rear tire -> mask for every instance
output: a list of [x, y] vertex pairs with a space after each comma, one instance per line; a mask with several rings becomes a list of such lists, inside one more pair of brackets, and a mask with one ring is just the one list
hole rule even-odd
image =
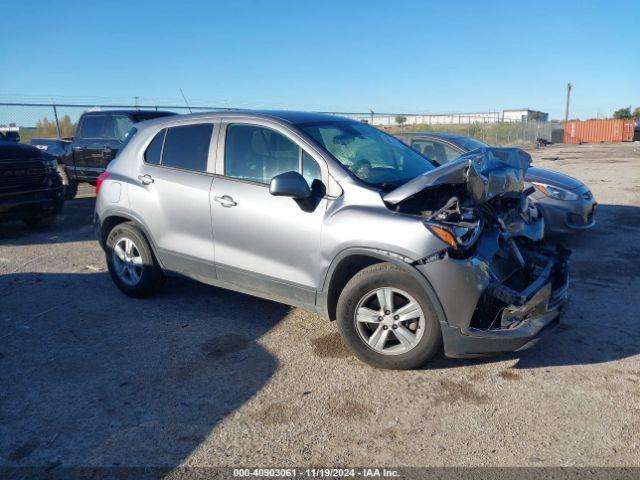
[[439, 322], [434, 308], [427, 294], [422, 287], [409, 273], [390, 263], [379, 263], [366, 268], [357, 273], [347, 284], [341, 293], [337, 305], [337, 325], [344, 341], [361, 360], [375, 367], [386, 369], [414, 369], [422, 366], [436, 354], [442, 345], [442, 335]]
[[144, 235], [134, 223], [129, 222], [116, 225], [107, 236], [105, 252], [107, 265], [110, 275], [115, 284], [122, 292], [131, 297], [138, 298], [148, 297], [158, 292], [165, 282], [165, 277]]

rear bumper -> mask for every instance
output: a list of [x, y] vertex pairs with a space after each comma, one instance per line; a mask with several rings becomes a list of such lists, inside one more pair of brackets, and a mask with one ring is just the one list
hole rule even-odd
[[38, 190], [26, 192], [9, 194], [0, 196], [0, 220], [18, 220], [28, 216], [37, 214], [58, 213], [61, 209], [64, 201], [63, 186], [55, 188]]
[[522, 350], [535, 345], [544, 334], [552, 330], [559, 322], [559, 318], [567, 299], [568, 283], [568, 252], [560, 247], [555, 253], [536, 247], [522, 253], [531, 272], [529, 283], [518, 289], [497, 280], [501, 275], [499, 263], [505, 260], [498, 255], [499, 248], [494, 236], [487, 235], [481, 238], [476, 254], [468, 259], [460, 260], [447, 257], [439, 261], [417, 267], [430, 282], [437, 294], [446, 316], [446, 322], [441, 322], [445, 355], [449, 357], [474, 357]]

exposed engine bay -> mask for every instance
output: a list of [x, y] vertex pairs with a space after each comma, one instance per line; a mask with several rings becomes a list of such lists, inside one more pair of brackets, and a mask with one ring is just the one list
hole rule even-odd
[[424, 264], [442, 259], [445, 255], [462, 260], [474, 256], [483, 259], [489, 267], [490, 280], [478, 303], [469, 327], [482, 330], [513, 329], [527, 319], [566, 297], [567, 261], [570, 252], [562, 247], [553, 250], [543, 246], [544, 220], [528, 197], [534, 189], [524, 189], [524, 175], [531, 162], [531, 157], [522, 150], [510, 148], [483, 148], [471, 152], [394, 190], [383, 197], [388, 207], [394, 211], [421, 216], [427, 228], [448, 246], [441, 251], [419, 261]]

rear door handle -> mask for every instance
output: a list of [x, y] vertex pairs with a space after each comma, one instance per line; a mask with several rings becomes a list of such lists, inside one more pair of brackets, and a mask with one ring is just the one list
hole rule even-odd
[[86, 149], [86, 147], [84, 146], [74, 146], [73, 149], [75, 151], [81, 151]]
[[233, 198], [227, 195], [223, 195], [225, 196], [216, 196], [215, 195], [214, 200], [219, 203], [224, 207], [228, 207], [226, 208], [232, 207], [237, 205], [237, 201], [236, 203]]
[[146, 175], [139, 175], [138, 178], [143, 185], [148, 185], [154, 182], [154, 180], [152, 176], [148, 174], [144, 174]]

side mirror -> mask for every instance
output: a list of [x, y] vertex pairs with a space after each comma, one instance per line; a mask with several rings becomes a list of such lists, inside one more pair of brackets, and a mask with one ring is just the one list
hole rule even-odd
[[269, 190], [271, 195], [276, 196], [285, 196], [290, 197], [297, 201], [304, 201], [308, 199], [313, 195], [304, 177], [297, 172], [293, 171], [289, 171], [278, 175], [272, 178]]

